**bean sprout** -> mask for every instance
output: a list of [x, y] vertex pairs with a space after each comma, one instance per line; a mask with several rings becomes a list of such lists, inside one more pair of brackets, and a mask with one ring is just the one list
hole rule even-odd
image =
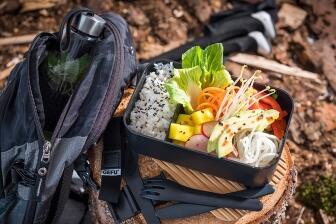
[[[232, 85], [226, 88], [226, 93], [220, 105], [215, 118], [217, 121], [221, 120], [225, 120], [233, 116], [241, 111], [246, 110], [255, 103], [264, 98], [275, 93], [275, 89], [272, 89], [268, 86], [260, 91], [256, 91], [253, 87], [255, 80], [261, 78], [261, 71], [257, 69], [250, 78], [246, 79], [242, 78], [245, 68], [248, 66], [243, 66], [241, 69], [240, 75]], [[235, 90], [236, 85], [239, 81], [241, 84], [237, 93]]]

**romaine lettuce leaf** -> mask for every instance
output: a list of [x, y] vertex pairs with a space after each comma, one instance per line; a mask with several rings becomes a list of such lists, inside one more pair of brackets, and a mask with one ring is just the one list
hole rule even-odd
[[195, 67], [183, 69], [175, 69], [174, 72], [174, 76], [172, 79], [176, 81], [176, 83], [181, 87], [179, 88], [183, 89], [190, 98], [190, 103], [191, 105], [194, 110], [197, 105], [197, 99], [202, 89], [201, 88], [201, 83], [200, 79], [202, 74], [202, 70], [199, 66], [195, 66]]
[[210, 86], [218, 87], [220, 88], [224, 88], [228, 86], [228, 84], [231, 84], [232, 82], [232, 80], [229, 72], [223, 68], [222, 70], [218, 70], [218, 71], [212, 73], [211, 82], [207, 85]]
[[232, 83], [232, 80], [229, 73], [225, 69], [223, 63], [224, 49], [222, 43], [217, 43], [210, 45], [203, 51], [198, 45], [192, 48], [185, 52], [182, 56], [182, 68], [190, 68], [198, 65], [202, 70], [201, 80], [202, 88], [205, 88], [209, 86], [220, 87], [224, 88]]
[[202, 72], [199, 66], [194, 67], [185, 69], [174, 69], [174, 77], [169, 80], [165, 83], [165, 87], [169, 95], [171, 102], [178, 103], [182, 104], [186, 113], [192, 113], [197, 105], [197, 98], [201, 91], [201, 84], [200, 79]]
[[175, 80], [171, 79], [169, 81], [165, 83], [165, 87], [169, 95], [170, 99], [171, 102], [175, 104], [182, 104], [186, 113], [192, 113], [193, 111], [193, 109], [190, 102], [190, 98], [184, 90], [179, 86]]
[[216, 44], [209, 45], [209, 46], [205, 48], [203, 55], [203, 60], [205, 69], [211, 73], [214, 72], [218, 71], [223, 69], [223, 51], [224, 53], [223, 45], [220, 43], [214, 43]]
[[194, 67], [198, 65], [200, 66], [202, 64], [203, 58], [203, 51], [200, 46], [196, 46], [189, 49], [189, 50], [182, 54], [182, 68], [190, 68]]

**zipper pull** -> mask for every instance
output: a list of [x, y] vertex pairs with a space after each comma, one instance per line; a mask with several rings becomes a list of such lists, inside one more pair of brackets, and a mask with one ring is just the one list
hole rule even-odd
[[43, 146], [43, 150], [41, 160], [41, 162], [48, 163], [50, 159], [51, 145], [52, 144], [48, 141], [45, 141], [44, 145]]

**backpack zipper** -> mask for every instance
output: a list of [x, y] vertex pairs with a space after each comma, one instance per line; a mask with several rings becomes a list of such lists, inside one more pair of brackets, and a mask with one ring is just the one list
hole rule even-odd
[[42, 152], [41, 161], [42, 162], [45, 164], [49, 163], [51, 150], [51, 142], [49, 141], [45, 141], [45, 143], [44, 143]]
[[[30, 76], [27, 77], [28, 81], [28, 89], [30, 97], [30, 101], [32, 108], [34, 120], [36, 127], [38, 137], [40, 152], [41, 152], [41, 148], [40, 147], [42, 146], [42, 155], [43, 153], [43, 146], [44, 146], [46, 142], [41, 125], [36, 106], [34, 101], [34, 97], [32, 92], [31, 85]], [[28, 210], [25, 211], [25, 223], [33, 223], [33, 222], [35, 215], [37, 204], [37, 200], [35, 199], [39, 196], [35, 194], [38, 188], [39, 189], [41, 182], [39, 178], [36, 178], [36, 180], [35, 185], [33, 188], [33, 192], [35, 193], [34, 198], [33, 200], [29, 200], [27, 206]], [[34, 47], [37, 43], [39, 41], [38, 38], [40, 38], [44, 36], [51, 36], [55, 37], [53, 34], [41, 33], [34, 39], [31, 46], [29, 50], [29, 53], [27, 57], [27, 65], [28, 74], [32, 73], [31, 72], [31, 67], [30, 63], [31, 57], [31, 53], [34, 49]], [[38, 174], [39, 172], [40, 166], [40, 162], [39, 161], [36, 167], [38, 170]], [[36, 185], [37, 181], [39, 185]], [[41, 153], [39, 153], [39, 157], [40, 155]]]
[[42, 178], [39, 178], [38, 185], [36, 192], [36, 193], [37, 198], [40, 194], [40, 190], [42, 185], [42, 183], [44, 179], [43, 177], [45, 177], [47, 173], [48, 169], [48, 165], [49, 165], [51, 149], [52, 145], [51, 142], [46, 140], [43, 145], [42, 149], [42, 153], [40, 161], [40, 165], [42, 163], [45, 165], [43, 166], [39, 166], [38, 173], [38, 175]]

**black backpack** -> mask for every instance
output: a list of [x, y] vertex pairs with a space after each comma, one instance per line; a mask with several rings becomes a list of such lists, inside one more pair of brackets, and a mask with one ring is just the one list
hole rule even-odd
[[[67, 14], [60, 28], [60, 33], [41, 33], [34, 40], [23, 61], [16, 66], [11, 73], [6, 88], [0, 92], [0, 140], [1, 158], [0, 187], [1, 191], [0, 206], [0, 223], [55, 223], [60, 216], [69, 193], [71, 178], [74, 167], [85, 167], [86, 155], [87, 150], [97, 142], [101, 136], [120, 101], [124, 90], [128, 85], [136, 69], [135, 51], [132, 44], [132, 39], [126, 22], [118, 15], [110, 13], [100, 15], [106, 22], [103, 37], [95, 46], [90, 55], [91, 61], [85, 75], [73, 92], [62, 111], [50, 141], [45, 140], [43, 129], [47, 122], [44, 110], [45, 102], [40, 90], [41, 76], [39, 72], [39, 67], [49, 50], [60, 46], [61, 39], [68, 41], [70, 23], [80, 13], [87, 12], [94, 13], [87, 9], [76, 9]], [[78, 171], [84, 181], [89, 182], [88, 172]]]

